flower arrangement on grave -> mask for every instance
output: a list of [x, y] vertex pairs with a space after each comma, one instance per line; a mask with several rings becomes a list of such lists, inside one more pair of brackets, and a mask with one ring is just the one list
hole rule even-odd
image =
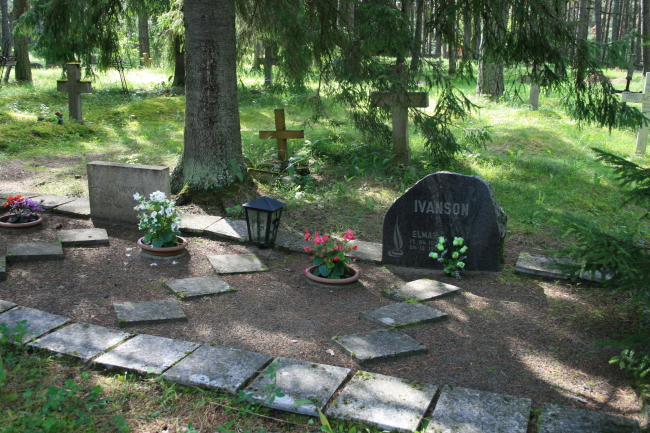
[[[313, 253], [312, 258], [313, 269], [312, 274], [318, 277], [332, 279], [343, 279], [348, 268], [348, 264], [356, 259], [345, 256], [345, 253], [357, 249], [357, 246], [347, 246], [348, 242], [355, 239], [353, 230], [348, 230], [342, 235], [342, 239], [335, 238], [327, 235], [321, 236], [319, 232], [315, 232], [313, 237], [309, 230], [305, 230], [305, 241], [313, 240], [313, 245], [304, 247], [304, 251]], [[309, 273], [311, 268], [307, 268], [304, 272]]]
[[37, 221], [40, 214], [44, 211], [42, 207], [43, 200], [37, 202], [27, 197], [17, 195], [8, 197], [5, 203], [3, 204], [3, 208], [9, 208], [10, 215], [7, 221], [9, 223], [25, 223]]
[[467, 258], [466, 253], [468, 249], [467, 245], [464, 245], [464, 239], [461, 237], [454, 237], [452, 243], [452, 247], [449, 251], [445, 246], [446, 240], [444, 236], [440, 236], [438, 239], [438, 243], [436, 246], [436, 251], [429, 253], [429, 257], [435, 259], [443, 264], [443, 272], [449, 275], [460, 279], [460, 272], [465, 266], [463, 260]]
[[147, 232], [141, 241], [145, 244], [156, 248], [173, 247], [177, 245], [180, 232], [179, 228], [180, 218], [177, 213], [174, 202], [166, 197], [165, 193], [158, 191], [151, 193], [148, 200], [143, 196], [137, 193], [132, 197], [141, 203], [133, 208], [140, 211], [138, 215], [139, 221], [139, 229]]

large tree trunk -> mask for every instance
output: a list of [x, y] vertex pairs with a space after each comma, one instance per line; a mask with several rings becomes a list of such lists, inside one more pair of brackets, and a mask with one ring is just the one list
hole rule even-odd
[[[149, 22], [149, 15], [144, 6], [138, 13], [138, 34], [139, 52], [141, 58], [146, 52], [146, 56], [151, 57], [148, 20]], [[147, 66], [144, 60], [140, 60], [140, 66]]]
[[182, 39], [180, 35], [174, 35], [174, 77], [173, 81], [172, 86], [179, 87], [185, 87], [185, 51], [182, 47]]
[[[646, 37], [650, 36], [650, 0], [642, 0], [641, 21], [642, 19], [642, 35]], [[644, 42], [642, 45], [643, 71], [643, 76], [650, 71], [650, 46]]]
[[1, 26], [2, 36], [0, 50], [0, 55], [5, 56], [9, 55], [11, 50], [12, 43], [11, 38], [11, 32], [9, 23], [8, 0], [0, 0], [0, 13], [2, 16]]
[[422, 54], [423, 24], [424, 5], [425, 1], [423, 0], [417, 0], [416, 14], [415, 35], [412, 53], [412, 57], [410, 67], [410, 71], [415, 71], [419, 69], [420, 63], [420, 59]]
[[[16, 82], [27, 83], [32, 83], [32, 78], [30, 61], [29, 56], [29, 42], [27, 34], [19, 34], [14, 36], [14, 50], [16, 57], [15, 76]], [[14, 0], [14, 23], [28, 10], [28, 0]]]
[[[476, 93], [480, 95], [487, 95], [493, 98], [497, 98], [502, 96], [505, 88], [504, 79], [504, 68], [502, 62], [496, 62], [490, 58], [488, 51], [490, 43], [488, 40], [489, 31], [495, 34], [505, 28], [505, 22], [507, 11], [503, 11], [501, 15], [486, 14], [491, 21], [483, 23], [483, 33], [481, 39], [479, 64], [478, 65], [478, 71]], [[499, 19], [504, 20], [502, 23], [497, 22]]]
[[180, 162], [172, 174], [172, 192], [177, 193], [186, 185], [192, 190], [221, 188], [232, 184], [236, 176], [231, 167], [231, 160], [237, 165], [236, 172], [245, 172], [243, 163], [237, 93], [235, 13], [234, 0], [185, 0], [184, 8], [186, 61], [186, 95], [184, 147]]

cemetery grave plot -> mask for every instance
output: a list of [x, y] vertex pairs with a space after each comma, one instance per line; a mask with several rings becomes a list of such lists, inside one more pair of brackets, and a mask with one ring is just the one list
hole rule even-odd
[[[214, 274], [207, 257], [225, 254], [256, 254], [270, 271], [259, 273], [220, 276], [237, 290], [206, 298], [179, 300], [188, 322], [128, 327], [127, 332], [155, 335], [199, 343], [214, 343], [234, 348], [359, 370], [360, 366], [331, 341], [331, 337], [377, 330], [382, 327], [359, 318], [361, 312], [393, 304], [381, 291], [425, 276], [411, 270], [392, 272], [380, 265], [357, 261], [362, 284], [357, 290], [324, 292], [307, 285], [302, 270], [310, 263], [306, 255], [261, 249], [206, 237], [190, 237], [189, 256], [175, 264], [159, 263], [156, 267], [139, 259], [135, 242], [142, 234], [130, 227], [105, 225], [110, 241], [108, 246], [65, 248], [63, 261], [18, 263], [7, 267], [8, 280], [0, 283], [0, 299], [83, 322], [118, 329], [113, 303], [175, 299], [166, 281]], [[513, 268], [519, 253], [531, 247], [510, 239], [506, 244], [506, 264], [503, 273], [482, 275], [465, 274], [460, 281], [439, 275], [435, 278], [463, 289], [461, 294], [422, 304], [448, 314], [446, 321], [400, 330], [430, 349], [426, 354], [371, 365], [367, 371], [443, 386], [448, 384], [489, 392], [504, 393], [533, 400], [533, 406], [551, 402], [634, 418], [637, 408], [636, 396], [626, 385], [622, 371], [606, 362], [617, 350], [592, 346], [596, 339], [628, 331], [632, 323], [610, 298], [597, 296], [591, 291], [551, 280], [515, 274]], [[11, 242], [54, 241], [56, 224], [64, 230], [93, 227], [92, 222], [48, 213], [44, 229], [27, 235], [0, 235], [0, 246]]]

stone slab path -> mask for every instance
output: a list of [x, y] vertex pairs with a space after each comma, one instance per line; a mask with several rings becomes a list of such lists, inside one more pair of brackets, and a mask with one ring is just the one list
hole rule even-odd
[[264, 265], [255, 254], [230, 254], [228, 255], [217, 255], [209, 256], [208, 259], [216, 273], [221, 274], [229, 274], [246, 273], [268, 271], [268, 268]]
[[46, 194], [41, 194], [31, 198], [35, 201], [39, 203], [43, 199], [43, 203], [41, 204], [42, 208], [46, 210], [50, 210], [70, 202], [74, 201], [74, 199], [66, 196]]
[[455, 295], [460, 293], [461, 289], [455, 286], [435, 280], [427, 279], [419, 279], [384, 291], [384, 295], [391, 299], [399, 301], [428, 301], [447, 296]]
[[384, 329], [333, 337], [333, 341], [342, 347], [344, 351], [361, 364], [365, 364], [419, 354], [427, 352], [428, 348], [406, 334], [398, 331]]
[[360, 313], [360, 317], [371, 322], [387, 327], [394, 328], [415, 326], [419, 325], [436, 323], [447, 318], [447, 314], [438, 310], [422, 304], [414, 303], [394, 303], [371, 310], [364, 311]]
[[116, 312], [118, 322], [120, 327], [131, 325], [144, 325], [164, 323], [183, 322], [187, 322], [187, 317], [176, 300], [172, 299], [170, 300], [147, 301], [141, 302], [125, 302], [113, 304]]
[[175, 295], [184, 300], [200, 298], [206, 296], [212, 296], [227, 293], [232, 293], [237, 292], [235, 288], [230, 286], [226, 281], [216, 276], [203, 276], [201, 277], [196, 277], [166, 281], [165, 284], [173, 291]]
[[60, 242], [27, 242], [25, 243], [15, 243], [7, 245], [6, 253], [7, 261], [10, 263], [37, 261], [63, 260], [64, 256], [63, 249]]
[[246, 221], [240, 220], [231, 220], [227, 218], [222, 218], [204, 229], [204, 233], [222, 238], [239, 242], [248, 242], [248, 230]]
[[87, 246], [109, 245], [109, 238], [106, 229], [91, 228], [91, 229], [58, 230], [57, 235], [57, 239], [64, 247]]
[[180, 231], [186, 233], [192, 233], [198, 235], [202, 235], [205, 229], [223, 218], [218, 216], [202, 215], [186, 215], [181, 217], [181, 222], [179, 226]]
[[[425, 432], [472, 433], [511, 433], [524, 432], [531, 416], [530, 399], [521, 398], [457, 387], [445, 386], [436, 402], [436, 385], [409, 381], [399, 378], [360, 371], [351, 378], [350, 369], [278, 357], [279, 364], [275, 367], [278, 386], [282, 388], [286, 395], [266, 405], [278, 409], [316, 416], [316, 406], [331, 418], [352, 419], [389, 429], [412, 431], [412, 425], [420, 425], [424, 418], [433, 419]], [[270, 383], [269, 375], [259, 371], [272, 360], [271, 356], [218, 346], [204, 345], [143, 334], [124, 340], [122, 331], [78, 323], [70, 323], [68, 319], [0, 300], [0, 309], [9, 309], [0, 314], [0, 322], [13, 327], [18, 320], [28, 320], [29, 328], [36, 331], [32, 345], [57, 353], [75, 356], [85, 359], [84, 354], [90, 355], [77, 339], [92, 339], [91, 335], [109, 335], [122, 341], [103, 350], [89, 361], [104, 368], [132, 371], [141, 374], [158, 374], [167, 379], [179, 383], [219, 389], [233, 393], [252, 379], [245, 391], [253, 393], [252, 401], [265, 401], [269, 392], [263, 389]], [[640, 433], [639, 424], [632, 420], [590, 411], [547, 404], [543, 407], [539, 433]], [[299, 399], [309, 399], [315, 404], [293, 405]], [[332, 396], [339, 392], [338, 397], [328, 404]]]
[[66, 215], [77, 217], [90, 217], [90, 209], [89, 200], [85, 199], [76, 199], [56, 207], [53, 210], [53, 212], [60, 213]]
[[[569, 264], [572, 262], [567, 259], [559, 259], [542, 255], [538, 255], [522, 252], [519, 256], [515, 265], [515, 270], [518, 272], [558, 279], [567, 279], [571, 276], [557, 268], [557, 264]], [[602, 277], [601, 273], [596, 271], [593, 274], [587, 273], [580, 275], [580, 279], [596, 282], [600, 282]]]
[[335, 418], [361, 422], [391, 431], [411, 432], [417, 429], [436, 393], [437, 386], [430, 384], [424, 384], [389, 376], [361, 371], [358, 371], [332, 403], [326, 414]]

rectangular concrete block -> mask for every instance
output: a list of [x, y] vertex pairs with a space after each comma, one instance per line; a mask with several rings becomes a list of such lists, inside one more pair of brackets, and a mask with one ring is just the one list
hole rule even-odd
[[92, 246], [109, 245], [109, 240], [108, 235], [106, 230], [102, 228], [92, 228], [90, 229], [84, 229], [62, 230], [57, 231], [57, 239], [64, 247], [83, 246]]
[[198, 235], [203, 234], [204, 230], [223, 218], [219, 216], [205, 215], [182, 215], [181, 218], [181, 222], [179, 226], [180, 231], [186, 233], [193, 233]]
[[357, 258], [358, 260], [370, 262], [375, 263], [381, 263], [382, 259], [382, 243], [374, 243], [356, 240], [352, 240], [347, 245], [351, 247], [355, 246], [358, 248], [347, 253], [346, 254], [347, 257]]
[[416, 430], [432, 401], [437, 390], [437, 386], [359, 370], [333, 402], [326, 414], [331, 417], [359, 422], [376, 426], [384, 430], [406, 432], [411, 432]]
[[407, 301], [412, 300], [425, 301], [447, 296], [458, 294], [461, 292], [461, 288], [439, 281], [428, 279], [419, 279], [393, 288], [384, 290], [383, 293], [386, 297], [399, 301]]
[[131, 334], [100, 326], [83, 323], [74, 323], [42, 337], [29, 344], [29, 346], [48, 350], [52, 352], [63, 354], [80, 359], [84, 361], [88, 361], [108, 349], [120, 343], [129, 337]]
[[219, 389], [235, 395], [239, 389], [260, 371], [272, 360], [270, 356], [248, 351], [220, 346], [204, 345], [165, 372], [162, 377], [170, 381], [190, 386], [196, 386], [209, 389]]
[[60, 205], [53, 209], [53, 212], [71, 216], [76, 217], [90, 217], [90, 203], [88, 199], [76, 199], [72, 201], [61, 205]]
[[18, 328], [22, 325], [22, 329], [26, 329], [26, 334], [21, 338], [24, 344], [71, 321], [67, 318], [42, 311], [22, 306], [18, 306], [0, 314], [0, 324], [5, 324], [12, 335], [16, 335]]
[[447, 314], [435, 309], [419, 303], [394, 303], [371, 310], [364, 311], [359, 314], [361, 318], [385, 327], [395, 328], [415, 326], [434, 323], [443, 320], [447, 318]]
[[136, 227], [138, 223], [137, 212], [134, 208], [139, 203], [132, 197], [136, 193], [147, 196], [156, 191], [160, 191], [170, 198], [170, 188], [169, 167], [94, 161], [87, 164], [90, 210], [91, 208], [91, 218], [116, 224], [121, 224]]
[[16, 306], [14, 303], [2, 300], [0, 300], [0, 313], [10, 309]]
[[74, 201], [75, 199], [70, 197], [58, 195], [44, 194], [43, 195], [39, 195], [32, 198], [33, 201], [39, 202], [43, 199], [43, 203], [40, 205], [46, 210], [50, 210], [64, 204]]
[[163, 300], [136, 302], [131, 302], [113, 303], [116, 312], [118, 323], [120, 327], [131, 325], [144, 325], [164, 323], [183, 322], [187, 322], [187, 318], [176, 299]]
[[199, 344], [162, 337], [140, 334], [95, 359], [94, 363], [109, 369], [127, 370], [143, 374], [160, 374], [177, 362], [198, 348]]
[[203, 276], [201, 277], [196, 277], [166, 281], [165, 283], [174, 293], [178, 297], [185, 300], [194, 299], [206, 296], [212, 296], [225, 293], [231, 293], [237, 291], [225, 281], [219, 277], [215, 276]]
[[25, 243], [20, 243], [8, 244], [6, 258], [9, 263], [38, 261], [44, 261], [63, 260], [64, 256], [62, 246], [60, 242], [27, 242]]
[[264, 265], [255, 254], [229, 254], [227, 255], [220, 255], [208, 256], [208, 259], [214, 270], [219, 274], [227, 274], [246, 273], [268, 271], [268, 268]]
[[223, 218], [204, 229], [204, 233], [208, 235], [212, 235], [217, 237], [240, 242], [248, 242], [248, 230], [246, 220], [232, 220], [227, 218]]
[[361, 364], [368, 364], [376, 362], [398, 359], [403, 357], [425, 353], [428, 351], [427, 347], [417, 341], [408, 335], [398, 331], [381, 329], [383, 330], [377, 330], [333, 337], [333, 341], [342, 347], [344, 351]]
[[634, 420], [617, 416], [563, 406], [545, 403], [541, 413], [538, 433], [562, 433], [566, 432], [577, 433], [640, 433], [639, 423]]
[[[253, 394], [251, 400], [271, 408], [307, 415], [317, 416], [317, 409], [323, 410], [326, 404], [350, 374], [350, 370], [346, 368], [313, 363], [286, 358], [277, 358], [279, 364], [276, 369], [276, 386], [282, 388], [285, 397], [276, 397], [272, 403], [267, 402], [269, 391], [263, 389], [268, 385], [272, 383], [267, 374], [260, 374], [243, 392]], [[310, 399], [312, 403], [295, 404], [297, 400]]]

